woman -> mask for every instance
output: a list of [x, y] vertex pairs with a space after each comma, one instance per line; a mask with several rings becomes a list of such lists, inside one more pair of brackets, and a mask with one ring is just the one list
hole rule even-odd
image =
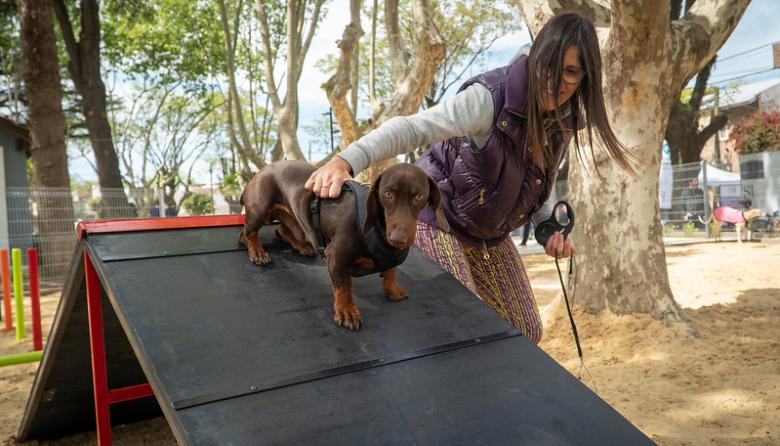
[[[451, 229], [450, 233], [439, 229], [431, 208], [425, 209], [418, 220], [416, 240], [418, 247], [537, 344], [541, 338], [542, 326], [537, 306], [519, 254], [509, 235], [512, 229], [522, 226], [541, 208], [555, 183], [558, 166], [565, 157], [567, 146], [573, 135], [578, 153], [581, 149], [576, 130], [586, 128], [590, 143], [595, 131], [603, 142], [611, 159], [626, 170], [631, 171], [625, 148], [616, 138], [607, 120], [601, 86], [601, 64], [597, 37], [592, 22], [576, 14], [568, 13], [555, 16], [542, 29], [526, 55], [519, 56], [511, 65], [487, 72], [466, 81], [455, 96], [431, 108], [407, 117], [395, 117], [354, 143], [312, 174], [305, 186], [319, 196], [335, 198], [340, 192], [342, 183], [375, 162], [409, 152], [420, 146], [432, 144], [417, 163], [438, 183], [442, 193], [442, 207]], [[546, 242], [545, 251], [550, 256], [567, 257], [576, 252], [570, 240], [557, 233]], [[549, 213], [533, 219], [538, 222], [549, 217]]]

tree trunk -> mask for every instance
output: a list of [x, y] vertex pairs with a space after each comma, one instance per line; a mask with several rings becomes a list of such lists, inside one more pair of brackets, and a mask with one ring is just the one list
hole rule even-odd
[[[390, 42], [392, 57], [393, 76], [396, 83], [396, 91], [387, 107], [383, 107], [378, 115], [373, 112], [371, 121], [363, 126], [359, 126], [346, 98], [347, 92], [354, 88], [351, 80], [350, 69], [353, 58], [357, 51], [362, 32], [359, 14], [353, 14], [351, 22], [345, 29], [342, 39], [337, 43], [341, 52], [338, 70], [327, 82], [325, 88], [333, 111], [342, 133], [341, 149], [391, 117], [415, 113], [419, 108], [425, 95], [433, 81], [437, 69], [444, 57], [445, 45], [435, 24], [434, 6], [427, 0], [412, 0], [412, 12], [417, 52], [411, 65], [406, 65], [407, 56], [401, 45], [398, 21], [398, 2], [394, 0], [387, 0], [385, 7], [386, 16], [385, 20]], [[374, 164], [358, 176], [361, 181], [370, 181], [396, 161], [392, 159]], [[372, 49], [375, 30], [372, 23]], [[373, 72], [370, 90], [373, 97]], [[372, 103], [372, 111], [378, 111]]]
[[[61, 91], [58, 60], [51, 5], [46, 2], [31, 0], [17, 0], [20, 17], [20, 34], [22, 46], [23, 74], [29, 109], [29, 125], [32, 139], [31, 154], [33, 169], [33, 185], [37, 189], [32, 198], [38, 205], [38, 225], [40, 241], [40, 258], [43, 264], [42, 273], [56, 278], [63, 274], [75, 239], [73, 228], [73, 215], [65, 139], [65, 120], [61, 104]], [[63, 265], [62, 270], [52, 269], [54, 265]]]
[[[688, 163], [700, 161], [701, 152], [708, 139], [727, 124], [728, 118], [724, 113], [713, 116], [709, 124], [699, 132], [699, 124], [701, 113], [701, 108], [711, 70], [716, 60], [714, 56], [697, 75], [695, 85], [688, 103], [684, 104], [678, 100], [674, 103], [666, 130], [665, 137], [669, 144], [672, 163]], [[683, 83], [687, 84], [690, 79], [685, 79]], [[686, 6], [691, 7], [692, 0]]]
[[[638, 168], [638, 178], [632, 178], [601, 157], [597, 157], [598, 169], [603, 178], [599, 178], [591, 168], [590, 177], [580, 167], [569, 170], [570, 195], [577, 217], [577, 226], [572, 234], [573, 241], [578, 250], [577, 271], [574, 282], [568, 284], [576, 301], [590, 312], [598, 312], [607, 309], [616, 314], [624, 314], [636, 312], [650, 313], [654, 317], [672, 322], [684, 320], [672, 294], [668, 279], [657, 195], [660, 164], [659, 142], [664, 129], [665, 118], [620, 112], [613, 114], [612, 125], [621, 140], [642, 155], [642, 163]], [[638, 97], [651, 101], [652, 93], [659, 97], [665, 94], [660, 87]], [[576, 154], [572, 150], [569, 160], [572, 166], [577, 165]], [[597, 154], [601, 148], [595, 147]]]
[[[238, 128], [239, 141], [233, 137], [234, 142], [244, 158], [252, 162], [258, 170], [266, 164], [263, 157], [257, 152], [250, 141], [249, 135], [244, 118], [242, 106], [235, 79], [234, 56], [235, 52], [224, 0], [217, 1], [225, 41], [226, 53], [226, 64], [229, 87], [229, 99], [226, 103], [230, 117], [234, 111], [237, 119], [235, 123]], [[235, 135], [234, 125], [234, 121], [231, 116], [229, 122], [231, 135]], [[235, 28], [236, 38], [239, 31], [238, 22], [238, 13], [237, 11]]]
[[63, 0], [54, 0], [53, 3], [69, 58], [68, 69], [78, 92], [82, 99], [82, 109], [88, 129], [97, 167], [97, 173], [102, 195], [101, 218], [128, 217], [132, 215], [123, 187], [117, 154], [114, 147], [111, 127], [108, 119], [105, 86], [101, 78], [100, 47], [100, 30], [99, 7], [96, 0], [82, 0], [80, 11], [81, 16], [79, 41], [76, 41], [68, 13]]
[[278, 132], [286, 160], [305, 160], [297, 139], [298, 120], [297, 116], [298, 108], [297, 94], [294, 92], [288, 92], [285, 99], [285, 105], [278, 111]]
[[[355, 116], [358, 114], [358, 96], [359, 74], [360, 60], [359, 41], [358, 46], [355, 51], [351, 63], [351, 107]], [[361, 0], [350, 0], [350, 14], [354, 21], [354, 17], [360, 18]]]
[[325, 0], [314, 0], [313, 9], [307, 29], [305, 26], [306, 12], [309, 8], [306, 0], [294, 2], [290, 1], [287, 5], [287, 48], [286, 57], [287, 61], [286, 82], [287, 89], [284, 101], [280, 99], [274, 75], [274, 52], [272, 48], [269, 22], [263, 0], [256, 0], [256, 7], [261, 34], [263, 56], [265, 67], [265, 77], [269, 93], [278, 122], [278, 131], [286, 159], [304, 160], [305, 159], [298, 143], [297, 136], [298, 116], [299, 108], [297, 89], [305, 58], [320, 18], [321, 9]]
[[[573, 204], [579, 220], [572, 236], [578, 251], [578, 271], [570, 286], [578, 302], [591, 312], [607, 309], [619, 314], [644, 312], [669, 322], [685, 320], [674, 300], [667, 274], [658, 199], [658, 182], [661, 142], [672, 106], [679, 98], [684, 79], [689, 79], [705, 66], [735, 27], [749, 2], [744, 0], [724, 4], [713, 0], [698, 0], [681, 20], [669, 20], [669, 5], [633, 0], [611, 1], [611, 10], [592, 0], [561, 0], [546, 2], [519, 0], [527, 24], [535, 34], [552, 14], [567, 9], [574, 9], [589, 16], [599, 28], [602, 50], [604, 94], [610, 123], [618, 138], [641, 159], [635, 166], [638, 175], [635, 179], [614, 166], [606, 157], [599, 143], [593, 146], [595, 157], [588, 156], [590, 149], [583, 146], [587, 166], [577, 162], [574, 150], [570, 154], [569, 182]], [[590, 176], [582, 171], [590, 165]], [[600, 177], [594, 172], [593, 165], [599, 169]]]

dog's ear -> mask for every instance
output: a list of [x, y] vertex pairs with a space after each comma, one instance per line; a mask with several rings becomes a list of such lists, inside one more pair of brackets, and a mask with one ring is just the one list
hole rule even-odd
[[441, 193], [436, 182], [428, 176], [429, 188], [429, 192], [428, 203], [435, 212], [437, 225], [439, 228], [445, 232], [449, 232], [450, 228], [447, 220], [440, 206], [441, 202]]
[[381, 216], [382, 208], [379, 197], [379, 193], [381, 177], [381, 174], [376, 177], [372, 183], [366, 203], [366, 213], [367, 213], [363, 228], [364, 233], [368, 233], [374, 225], [376, 225]]

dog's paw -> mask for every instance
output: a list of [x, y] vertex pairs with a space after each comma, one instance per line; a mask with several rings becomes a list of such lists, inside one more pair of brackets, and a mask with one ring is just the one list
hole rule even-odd
[[271, 261], [270, 256], [267, 252], [259, 252], [254, 255], [250, 255], [250, 261], [256, 265], [261, 266], [267, 265]]
[[297, 251], [302, 255], [307, 256], [308, 256], [312, 257], [317, 255], [317, 251], [313, 248], [310, 246], [308, 246], [304, 248]]
[[384, 287], [388, 298], [393, 301], [398, 301], [403, 300], [408, 298], [408, 292], [403, 286], [396, 282], [394, 282]]
[[339, 326], [352, 330], [359, 330], [363, 323], [361, 314], [356, 305], [352, 304], [348, 304], [340, 306], [335, 306], [334, 322]]

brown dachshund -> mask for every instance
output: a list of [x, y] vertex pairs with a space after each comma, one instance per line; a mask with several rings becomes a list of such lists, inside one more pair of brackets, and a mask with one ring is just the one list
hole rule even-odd
[[[326, 261], [331, 280], [334, 297], [334, 320], [338, 325], [354, 330], [359, 329], [363, 323], [361, 314], [352, 298], [352, 277], [358, 277], [377, 272], [376, 258], [367, 247], [365, 234], [373, 230], [380, 230], [378, 238], [392, 251], [409, 250], [415, 239], [417, 217], [427, 204], [436, 210], [437, 222], [442, 230], [449, 231], [449, 226], [439, 208], [441, 196], [437, 185], [419, 167], [409, 164], [396, 164], [374, 179], [366, 201], [365, 219], [362, 228], [358, 226], [358, 212], [355, 193], [344, 192], [337, 199], [320, 199], [319, 220]], [[257, 265], [266, 265], [271, 259], [258, 240], [258, 229], [275, 220], [280, 221], [276, 233], [302, 255], [315, 256], [318, 242], [310, 211], [310, 204], [315, 198], [314, 194], [304, 188], [305, 182], [316, 169], [304, 161], [278, 161], [260, 170], [244, 189], [241, 200], [246, 212], [245, 224], [239, 235], [239, 241], [247, 246], [250, 260]], [[397, 301], [407, 298], [406, 289], [395, 281], [396, 271], [394, 267], [382, 271], [383, 285], [390, 300]]]

